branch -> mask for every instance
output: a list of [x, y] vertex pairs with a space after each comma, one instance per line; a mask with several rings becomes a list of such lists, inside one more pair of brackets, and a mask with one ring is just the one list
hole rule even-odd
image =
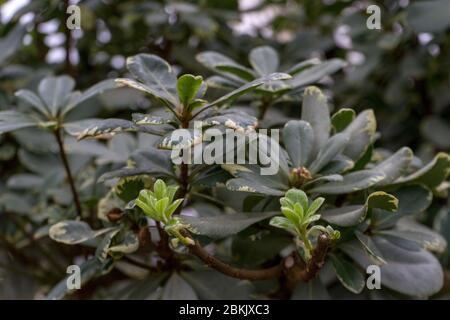
[[[236, 268], [218, 259], [211, 255], [200, 245], [198, 241], [194, 240], [194, 244], [188, 247], [190, 252], [199, 258], [207, 265], [222, 273], [235, 278], [249, 280], [264, 280], [274, 278], [278, 278], [284, 274], [285, 280], [285, 286], [286, 292], [292, 293], [299, 281], [307, 282], [314, 278], [323, 265], [325, 260], [330, 243], [329, 237], [325, 234], [321, 234], [318, 238], [316, 248], [313, 250], [311, 259], [306, 266], [297, 253], [295, 253], [287, 257], [279, 264], [270, 268], [255, 270]], [[188, 231], [184, 230], [180, 232], [184, 236], [192, 239]]]
[[253, 270], [237, 268], [225, 263], [211, 255], [195, 240], [195, 244], [189, 247], [190, 252], [195, 255], [203, 261], [208, 266], [213, 268], [222, 273], [232, 277], [240, 279], [253, 280], [264, 280], [278, 277], [282, 274], [283, 268], [282, 264], [277, 265], [273, 267], [265, 269]]
[[59, 128], [54, 131], [54, 134], [58, 144], [60, 156], [63, 163], [66, 174], [70, 187], [74, 202], [75, 202], [76, 210], [79, 217], [83, 216], [82, 215], [82, 211], [80, 202], [78, 194], [75, 185], [74, 181], [69, 164], [66, 154], [64, 146], [61, 135], [61, 131]]

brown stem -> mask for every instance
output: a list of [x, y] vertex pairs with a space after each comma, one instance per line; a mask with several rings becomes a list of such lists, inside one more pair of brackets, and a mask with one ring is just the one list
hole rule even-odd
[[78, 194], [76, 190], [74, 181], [66, 154], [61, 134], [61, 130], [57, 128], [54, 132], [54, 134], [58, 144], [60, 156], [64, 166], [66, 174], [67, 180], [68, 180], [75, 205], [77, 213], [77, 214], [80, 218], [82, 215], [82, 211], [80, 202]]
[[268, 109], [271, 103], [271, 101], [272, 100], [264, 98], [266, 99], [262, 99], [261, 104], [259, 111], [258, 120], [263, 120]]
[[[66, 26], [65, 25], [64, 31], [66, 40], [65, 43], [65, 72], [71, 76], [75, 76], [75, 71], [72, 64], [71, 63], [70, 58], [70, 54], [72, 46], [72, 34], [70, 29]], [[69, 0], [65, 0], [65, 3], [64, 10], [67, 10], [67, 7], [70, 5]]]
[[275, 278], [279, 277], [282, 273], [283, 269], [283, 265], [279, 264], [273, 267], [267, 268], [265, 269], [253, 270], [237, 268], [225, 263], [211, 255], [195, 240], [195, 244], [189, 247], [190, 252], [195, 255], [199, 258], [208, 266], [213, 268], [222, 273], [232, 277], [240, 279], [255, 280], [263, 280], [268, 279]]
[[220, 272], [235, 278], [249, 280], [264, 280], [274, 278], [279, 278], [283, 275], [283, 288], [275, 296], [288, 298], [292, 293], [299, 281], [307, 282], [316, 277], [324, 263], [330, 243], [330, 239], [328, 235], [322, 233], [318, 238], [317, 244], [312, 253], [312, 257], [306, 266], [296, 252], [287, 257], [279, 264], [270, 268], [255, 270], [236, 268], [218, 259], [211, 255], [196, 241], [191, 237], [188, 231], [182, 230], [182, 235], [194, 240], [194, 244], [189, 247], [189, 251], [203, 261], [207, 266], [211, 267]]

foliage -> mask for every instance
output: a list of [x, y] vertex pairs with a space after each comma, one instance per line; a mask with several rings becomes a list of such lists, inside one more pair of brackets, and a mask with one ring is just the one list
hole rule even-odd
[[[233, 299], [270, 298], [278, 299], [395, 298], [448, 298], [449, 235], [449, 203], [448, 90], [449, 23], [441, 0], [405, 3], [398, 1], [382, 1], [382, 30], [367, 30], [363, 2], [265, 1], [245, 12], [235, 1], [109, 1], [81, 1], [83, 34], [66, 30], [64, 2], [38, 0], [27, 3], [0, 28], [0, 284], [0, 298], [203, 299]], [[269, 144], [258, 147], [258, 163], [199, 163], [173, 162], [173, 153], [182, 149], [194, 156], [200, 147], [224, 158], [230, 150], [218, 149], [206, 129], [215, 129], [224, 137], [228, 131], [245, 138], [245, 147], [251, 148], [253, 140], [264, 138]], [[274, 13], [274, 19], [244, 35], [235, 33], [245, 14], [257, 14], [266, 10]], [[54, 48], [43, 30], [55, 22], [67, 53], [59, 63], [45, 62]], [[81, 266], [82, 290], [70, 290], [66, 285], [68, 264]], [[368, 265], [380, 267], [382, 290], [369, 290], [366, 285]], [[276, 174], [260, 174], [268, 165], [267, 156], [272, 147], [279, 151]], [[176, 137], [187, 131], [191, 137], [182, 141]], [[281, 131], [279, 142], [270, 132]], [[354, 57], [363, 57], [364, 63], [355, 63]], [[350, 44], [342, 44], [342, 31]]]

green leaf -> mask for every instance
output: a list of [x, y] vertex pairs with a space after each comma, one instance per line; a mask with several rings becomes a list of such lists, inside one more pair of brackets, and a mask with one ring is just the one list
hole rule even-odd
[[[380, 266], [381, 278], [381, 283], [383, 287], [387, 287], [403, 294], [415, 297], [427, 297], [436, 293], [442, 288], [443, 282], [443, 273], [442, 268], [438, 260], [430, 253], [422, 249], [414, 242], [396, 237], [380, 236], [371, 237], [374, 243], [386, 261], [384, 265]], [[363, 247], [355, 240], [341, 245], [340, 248], [363, 268], [366, 269], [369, 265], [374, 263], [368, 257]]]
[[437, 146], [442, 149], [450, 149], [450, 139], [447, 138], [450, 136], [450, 124], [446, 121], [436, 116], [432, 116], [422, 121], [421, 131], [424, 137]]
[[446, 153], [440, 152], [435, 157], [432, 161], [422, 168], [414, 173], [408, 176], [399, 178], [395, 182], [396, 184], [413, 183], [422, 183], [430, 188], [434, 188], [440, 185], [444, 181], [445, 181], [450, 172], [450, 155]]
[[104, 135], [111, 136], [121, 132], [132, 132], [136, 130], [135, 126], [132, 122], [127, 120], [121, 119], [110, 118], [110, 119], [101, 120], [91, 123], [89, 127], [78, 133], [77, 139], [80, 140], [90, 137], [96, 137]]
[[38, 96], [34, 93], [28, 90], [24, 89], [23, 89], [16, 92], [15, 95], [17, 97], [23, 101], [27, 102], [29, 104], [34, 107], [43, 115], [47, 117], [51, 116], [50, 115], [49, 111], [39, 96]]
[[43, 100], [53, 116], [58, 115], [61, 110], [68, 104], [70, 96], [75, 86], [75, 81], [71, 77], [67, 76], [60, 76], [56, 77], [47, 77], [42, 80], [39, 84], [38, 91], [41, 98]]
[[206, 105], [204, 108], [200, 109], [200, 111], [204, 110], [213, 106], [223, 104], [230, 101], [235, 99], [242, 95], [247, 93], [251, 91], [257, 87], [268, 82], [278, 80], [285, 80], [290, 78], [289, 74], [279, 73], [274, 73], [269, 75], [256, 79], [242, 86], [214, 101]]
[[350, 123], [343, 132], [350, 135], [350, 142], [347, 146], [343, 153], [351, 159], [355, 161], [361, 158], [369, 146], [373, 141], [375, 136], [376, 128], [376, 120], [374, 114], [372, 110], [365, 110], [358, 115], [355, 120]]
[[384, 174], [375, 172], [371, 170], [363, 170], [354, 172], [348, 174], [343, 177], [343, 181], [333, 182], [326, 183], [319, 186], [315, 187], [310, 190], [311, 193], [328, 194], [338, 194], [349, 193], [357, 191], [366, 189], [374, 185], [380, 181], [384, 178]]
[[321, 148], [325, 145], [329, 138], [331, 126], [329, 111], [326, 98], [321, 91], [321, 90], [316, 87], [306, 87], [303, 97], [302, 112], [302, 119], [310, 124], [314, 133], [314, 139], [313, 154], [316, 155]]
[[[80, 265], [81, 286], [82, 286], [101, 273], [101, 272], [110, 261], [103, 263], [98, 260], [99, 259], [94, 258], [86, 261]], [[68, 278], [73, 275], [69, 275], [56, 284], [56, 286], [52, 288], [45, 298], [49, 300], [58, 300], [63, 298], [67, 295], [73, 292], [75, 290], [70, 290], [67, 285]]]
[[381, 253], [375, 244], [371, 237], [364, 234], [359, 231], [355, 231], [355, 235], [357, 239], [358, 239], [374, 262], [378, 265], [382, 265], [386, 263]]
[[37, 126], [38, 122], [35, 120], [20, 112], [13, 110], [7, 111], [0, 111], [0, 134], [12, 131], [29, 127]]
[[313, 130], [311, 126], [308, 122], [300, 120], [292, 120], [287, 122], [283, 129], [282, 133], [283, 137], [283, 141], [293, 166], [297, 168], [303, 166], [308, 165], [311, 158], [314, 145], [314, 134]]
[[438, 0], [430, 1], [426, 1], [414, 2], [406, 8], [407, 21], [417, 33], [424, 32], [436, 33], [445, 31], [450, 26], [450, 22], [448, 18], [450, 15], [450, 7], [447, 0]]
[[320, 277], [317, 277], [306, 283], [298, 283], [291, 297], [291, 300], [331, 300], [331, 297], [326, 288], [324, 284], [321, 282]]
[[111, 231], [111, 228], [107, 228], [93, 231], [87, 223], [82, 221], [66, 220], [67, 221], [62, 221], [55, 224], [49, 229], [49, 234], [50, 238], [58, 242], [68, 244], [76, 244], [81, 243], [94, 238], [107, 232]]
[[[181, 275], [194, 289], [199, 299], [206, 300], [240, 300], [249, 299], [253, 289], [252, 285], [248, 281], [243, 281], [230, 277], [224, 275], [216, 271], [208, 270], [204, 271], [200, 271], [182, 272]], [[216, 285], [211, 285], [212, 282]]]
[[393, 215], [385, 211], [375, 210], [373, 217], [373, 224], [378, 229], [390, 228], [395, 225], [398, 220], [403, 216], [417, 214], [426, 210], [431, 203], [433, 197], [431, 191], [427, 187], [420, 185], [414, 185], [410, 186], [404, 186], [391, 193], [398, 199], [398, 209], [395, 215]]
[[113, 246], [109, 247], [108, 252], [114, 252], [118, 253], [129, 254], [135, 252], [139, 247], [139, 240], [137, 236], [133, 232], [129, 231], [124, 238], [122, 242]]
[[368, 207], [372, 208], [376, 208], [391, 212], [393, 212], [397, 211], [398, 207], [398, 199], [394, 196], [390, 194], [381, 191], [377, 191], [369, 195], [366, 202]]
[[367, 211], [367, 207], [364, 205], [352, 205], [331, 209], [323, 210], [321, 213], [321, 218], [327, 222], [338, 226], [347, 227], [356, 225], [363, 221]]
[[376, 234], [383, 235], [389, 235], [416, 242], [419, 246], [428, 251], [434, 252], [438, 254], [442, 254], [446, 251], [447, 247], [447, 243], [444, 237], [437, 232], [417, 222], [411, 217], [401, 217], [395, 226], [393, 230], [386, 230], [380, 231]]
[[67, 114], [82, 103], [97, 95], [102, 93], [105, 91], [110, 90], [117, 87], [117, 84], [114, 79], [108, 79], [99, 82], [78, 95], [73, 99], [71, 99], [65, 107], [62, 113], [63, 115]]
[[120, 228], [115, 228], [105, 234], [97, 247], [95, 253], [95, 257], [101, 261], [105, 261], [108, 257], [108, 250], [111, 244], [114, 237], [120, 232]]
[[252, 70], [243, 66], [239, 64], [233, 60], [219, 53], [211, 51], [207, 51], [201, 53], [196, 56], [196, 60], [211, 70], [231, 78], [231, 79], [243, 82], [254, 80], [255, 76]]
[[172, 164], [170, 157], [170, 152], [164, 150], [160, 150], [153, 147], [148, 147], [146, 151], [140, 150], [132, 154], [131, 158], [132, 166], [127, 167], [117, 170], [111, 171], [102, 175], [99, 179], [99, 182], [119, 177], [126, 177], [142, 175], [151, 175], [155, 177], [161, 177], [166, 176], [173, 177], [174, 175]]
[[136, 79], [138, 79], [141, 83], [128, 79], [117, 79], [116, 81], [120, 84], [132, 87], [139, 90], [144, 91], [156, 97], [166, 101], [175, 106], [178, 102], [176, 85], [177, 81], [175, 73], [169, 64], [164, 60], [157, 56], [149, 54], [138, 54], [127, 59], [127, 68]]
[[171, 276], [166, 283], [164, 287], [162, 296], [162, 300], [198, 300], [197, 295], [191, 286], [181, 277], [174, 271]]
[[308, 68], [317, 65], [318, 65], [322, 62], [320, 60], [316, 58], [312, 58], [298, 63], [288, 69], [286, 72], [287, 73], [293, 76], [302, 71], [303, 71]]
[[331, 255], [331, 260], [337, 276], [342, 285], [350, 291], [356, 294], [361, 293], [364, 288], [365, 284], [365, 279], [363, 273], [359, 270], [351, 263], [344, 259], [334, 255]]
[[340, 132], [344, 130], [355, 118], [356, 114], [354, 110], [346, 108], [343, 108], [339, 110], [332, 116], [331, 121], [333, 127], [335, 132]]
[[403, 147], [391, 156], [385, 160], [375, 166], [372, 170], [382, 173], [386, 176], [384, 179], [377, 183], [377, 186], [382, 186], [390, 184], [398, 178], [402, 176], [403, 174], [408, 168], [410, 164], [413, 159], [413, 152], [408, 147]]
[[144, 189], [146, 185], [145, 181], [143, 179], [134, 177], [126, 177], [121, 179], [120, 179], [116, 186], [115, 186], [114, 190], [117, 196], [126, 203], [130, 202], [138, 197], [140, 190]]
[[283, 190], [276, 189], [269, 186], [264, 185], [257, 181], [244, 178], [235, 178], [227, 181], [226, 186], [229, 190], [243, 192], [258, 193], [268, 195], [280, 196], [284, 194]]
[[312, 175], [318, 172], [328, 164], [332, 160], [339, 154], [340, 154], [349, 142], [350, 138], [349, 134], [342, 133], [338, 133], [330, 138], [326, 143], [320, 150], [315, 160], [311, 164], [309, 168]]
[[236, 234], [241, 231], [256, 223], [279, 214], [279, 212], [254, 212], [252, 213], [243, 213], [227, 214], [216, 216], [198, 217], [180, 216], [180, 220], [184, 223], [190, 226], [195, 233], [213, 238], [224, 238]]
[[266, 46], [262, 46], [252, 49], [249, 55], [249, 61], [254, 70], [260, 75], [258, 76], [264, 76], [277, 71], [279, 66], [279, 59], [278, 54], [272, 47]]
[[195, 98], [203, 82], [203, 78], [200, 76], [195, 76], [188, 74], [186, 74], [177, 79], [177, 89], [178, 95], [183, 106], [187, 107], [191, 101]]
[[339, 59], [332, 59], [311, 67], [295, 75], [293, 79], [289, 81], [292, 86], [296, 88], [302, 87], [307, 85], [312, 84], [323, 78], [324, 76], [329, 75], [343, 68], [347, 64], [343, 60]]
[[22, 44], [22, 40], [27, 31], [27, 26], [24, 24], [17, 23], [15, 27], [4, 37], [0, 39], [0, 65], [3, 65], [8, 58], [11, 57]]

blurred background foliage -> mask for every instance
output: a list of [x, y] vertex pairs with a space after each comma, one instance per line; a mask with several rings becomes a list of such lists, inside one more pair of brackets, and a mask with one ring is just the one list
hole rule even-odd
[[[446, 0], [413, 1], [409, 0], [362, 1], [323, 0], [319, 1], [249, 0], [151, 1], [103, 0], [69, 1], [49, 0], [12, 0], [0, 2], [0, 111], [18, 103], [13, 93], [20, 88], [36, 89], [40, 79], [49, 74], [68, 74], [76, 79], [78, 89], [84, 89], [101, 80], [126, 75], [126, 57], [139, 53], [152, 53], [160, 56], [183, 71], [205, 76], [210, 73], [196, 61], [195, 54], [214, 49], [246, 65], [248, 52], [256, 46], [267, 44], [279, 51], [281, 65], [291, 65], [299, 61], [316, 57], [323, 59], [338, 57], [349, 62], [344, 70], [320, 81], [333, 105], [361, 110], [373, 107], [378, 120], [378, 128], [382, 137], [376, 146], [392, 150], [404, 145], [410, 145], [425, 162], [437, 152], [450, 151], [450, 2]], [[74, 212], [58, 210], [56, 204], [71, 202], [67, 187], [60, 187], [64, 177], [61, 165], [57, 164], [55, 142], [43, 131], [28, 129], [0, 136], [0, 236], [1, 246], [0, 255], [0, 298], [27, 298], [40, 296], [42, 288], [47, 289], [64, 275], [64, 269], [58, 265], [58, 255], [72, 255], [75, 248], [61, 246], [42, 237], [47, 231], [40, 223], [45, 219], [56, 221], [73, 216]], [[72, 120], [88, 117], [128, 117], [127, 109], [145, 110], [153, 103], [134, 90], [121, 88], [90, 100], [72, 116]], [[108, 142], [108, 152], [96, 160], [110, 168], [122, 166], [135, 145], [145, 145], [145, 141], [122, 136]], [[441, 198], [420, 218], [427, 224], [439, 230], [450, 242], [450, 198]], [[87, 144], [81, 149], [68, 139], [66, 143], [75, 175], [101, 175], [86, 165], [97, 154]], [[65, 27], [67, 17], [66, 8], [71, 3], [81, 7], [81, 30], [71, 30]], [[368, 30], [366, 7], [376, 3], [381, 9], [381, 30]], [[90, 194], [93, 202], [105, 191], [88, 180], [82, 192]], [[39, 213], [36, 205], [55, 209]], [[15, 263], [10, 265], [9, 255], [13, 255]], [[443, 258], [449, 267], [448, 254]]]

